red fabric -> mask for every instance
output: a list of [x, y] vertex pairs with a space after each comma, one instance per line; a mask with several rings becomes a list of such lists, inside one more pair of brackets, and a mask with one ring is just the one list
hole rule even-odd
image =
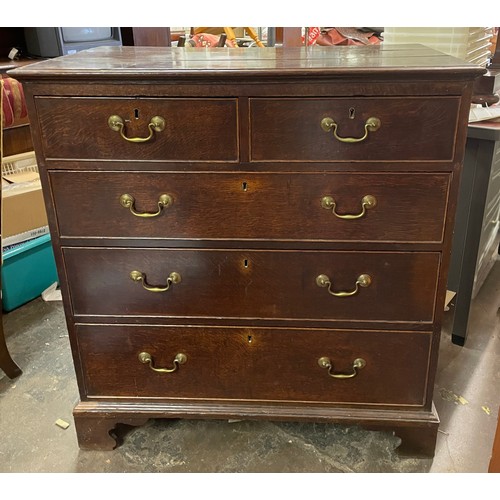
[[26, 117], [27, 113], [25, 98], [22, 86], [20, 82], [10, 77], [2, 78], [2, 107], [1, 111], [2, 119], [2, 124], [4, 128], [12, 126], [16, 121]]
[[380, 39], [371, 32], [364, 32], [355, 28], [332, 28], [325, 32], [322, 32], [316, 41], [317, 45], [329, 46], [336, 45], [371, 45], [380, 44]]

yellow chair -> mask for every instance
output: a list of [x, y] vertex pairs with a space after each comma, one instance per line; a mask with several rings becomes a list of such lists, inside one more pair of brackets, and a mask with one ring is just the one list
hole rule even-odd
[[[193, 30], [193, 34], [207, 33], [219, 35], [223, 30], [226, 35], [228, 40], [229, 40], [235, 44], [235, 46], [237, 45], [235, 33], [233, 27], [215, 27], [194, 27]], [[250, 27], [245, 27], [244, 29], [253, 40], [254, 40], [258, 47], [266, 47], [258, 37], [254, 29]]]

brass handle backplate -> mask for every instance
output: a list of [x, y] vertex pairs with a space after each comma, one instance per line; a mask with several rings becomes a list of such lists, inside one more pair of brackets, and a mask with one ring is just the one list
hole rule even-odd
[[372, 283], [372, 279], [370, 275], [366, 274], [361, 274], [357, 279], [355, 285], [355, 289], [349, 292], [343, 291], [335, 292], [331, 290], [332, 283], [329, 277], [325, 274], [321, 274], [316, 277], [316, 283], [318, 287], [328, 287], [328, 292], [332, 295], [338, 297], [349, 297], [355, 295], [359, 291], [359, 287], [368, 287]]
[[130, 272], [130, 277], [133, 281], [137, 282], [141, 282], [144, 289], [151, 292], [164, 292], [168, 290], [172, 284], [177, 284], [181, 282], [181, 277], [179, 273], [175, 272], [170, 273], [167, 279], [167, 284], [164, 286], [152, 286], [147, 283], [145, 274], [139, 271], [134, 270]]
[[352, 369], [353, 369], [352, 373], [345, 374], [343, 373], [333, 373], [333, 365], [329, 357], [322, 357], [318, 359], [318, 363], [321, 368], [328, 369], [328, 373], [331, 377], [339, 379], [347, 379], [355, 377], [358, 373], [358, 370], [364, 368], [366, 365], [366, 361], [362, 358], [357, 358], [354, 360]]
[[377, 203], [377, 201], [375, 197], [371, 195], [367, 195], [362, 198], [361, 203], [362, 209], [360, 213], [356, 214], [338, 214], [336, 211], [336, 202], [334, 198], [330, 196], [324, 196], [321, 200], [321, 205], [323, 209], [331, 210], [336, 217], [347, 220], [350, 220], [362, 218], [366, 213], [366, 210], [375, 207]]
[[365, 123], [364, 127], [365, 131], [363, 136], [358, 138], [346, 137], [342, 137], [337, 134], [338, 125], [331, 117], [327, 117], [322, 119], [321, 124], [322, 129], [326, 132], [332, 131], [334, 136], [338, 141], [346, 143], [355, 143], [364, 141], [368, 136], [369, 132], [376, 132], [381, 126], [381, 122], [379, 118], [373, 117], [368, 118]]
[[166, 123], [164, 118], [160, 116], [156, 116], [152, 117], [149, 124], [148, 123], [149, 135], [146, 137], [135, 137], [131, 138], [126, 136], [124, 132], [125, 122], [123, 118], [118, 115], [111, 115], [108, 119], [108, 125], [110, 129], [116, 132], [119, 132], [121, 137], [125, 140], [129, 142], [138, 143], [142, 143], [151, 140], [155, 132], [160, 132], [164, 130]]
[[178, 369], [179, 365], [185, 364], [187, 361], [187, 356], [183, 353], [178, 353], [175, 357], [173, 363], [174, 364], [173, 368], [155, 368], [153, 360], [151, 355], [147, 352], [141, 352], [138, 356], [140, 362], [144, 364], [149, 364], [149, 366], [153, 371], [161, 373], [170, 373], [174, 372]]
[[128, 208], [133, 215], [138, 217], [145, 218], [155, 217], [160, 215], [163, 208], [167, 207], [173, 203], [172, 197], [167, 194], [161, 194], [157, 202], [158, 206], [158, 210], [155, 212], [137, 212], [134, 207], [135, 199], [132, 195], [128, 194], [124, 194], [120, 196], [120, 203], [124, 208]]

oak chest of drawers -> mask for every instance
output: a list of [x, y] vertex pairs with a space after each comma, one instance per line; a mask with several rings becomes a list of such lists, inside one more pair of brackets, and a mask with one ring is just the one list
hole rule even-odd
[[84, 448], [111, 448], [116, 445], [109, 433], [118, 423], [138, 425], [152, 417], [237, 418], [337, 422], [395, 431], [408, 449], [432, 455], [439, 421], [432, 403], [433, 388], [459, 175], [462, 163], [472, 80], [483, 70], [425, 48], [410, 46], [401, 48], [225, 49], [192, 49], [100, 48], [32, 65], [14, 73], [24, 82], [45, 195], [81, 400], [73, 410], [79, 443]]

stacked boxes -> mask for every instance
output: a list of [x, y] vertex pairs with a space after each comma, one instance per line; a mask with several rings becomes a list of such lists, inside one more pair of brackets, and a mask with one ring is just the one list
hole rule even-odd
[[2, 162], [2, 256], [3, 262], [1, 274], [2, 280], [2, 306], [5, 311], [9, 311], [39, 296], [42, 291], [58, 280], [48, 227], [42, 191], [34, 153], [30, 152], [4, 158]]

